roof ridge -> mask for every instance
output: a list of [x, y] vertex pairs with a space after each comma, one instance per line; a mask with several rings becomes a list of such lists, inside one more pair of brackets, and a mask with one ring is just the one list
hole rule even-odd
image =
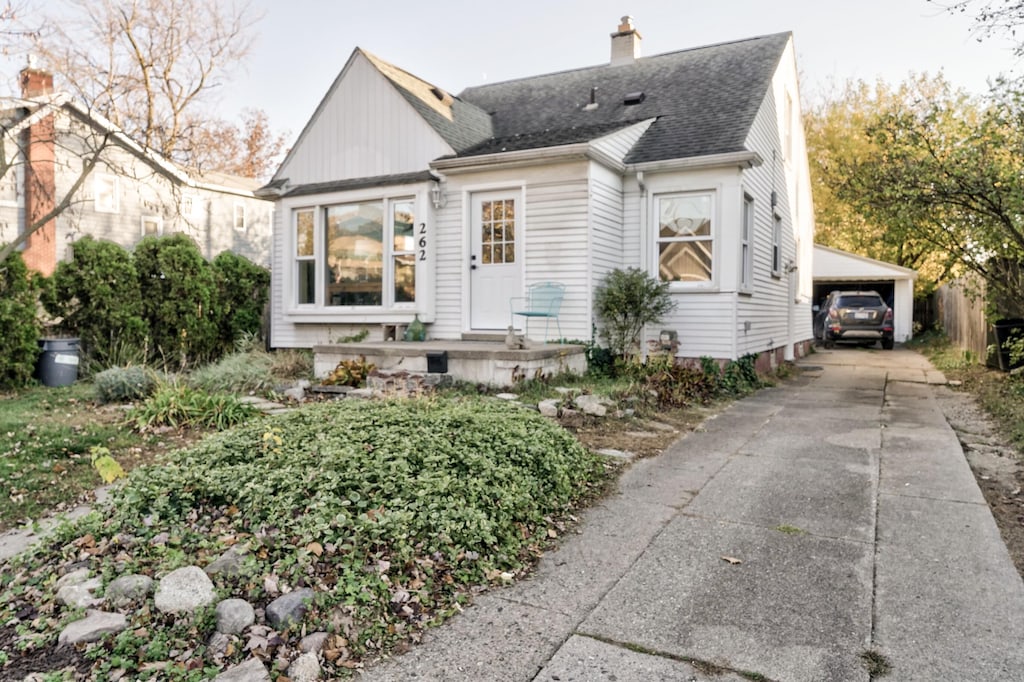
[[[641, 62], [684, 53], [773, 38], [792, 35], [792, 31], [782, 31], [778, 32], [743, 38], [724, 41], [664, 52], [653, 55], [639, 57], [633, 63]], [[571, 68], [546, 73], [529, 75], [467, 87], [462, 90], [458, 96], [461, 100], [463, 94], [468, 91], [541, 78], [604, 68], [614, 68], [609, 62], [587, 66]]]

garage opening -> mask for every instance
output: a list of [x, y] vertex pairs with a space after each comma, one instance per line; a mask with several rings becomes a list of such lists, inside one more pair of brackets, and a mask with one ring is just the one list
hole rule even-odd
[[829, 293], [834, 290], [849, 291], [876, 291], [889, 306], [896, 313], [894, 301], [895, 295], [895, 280], [827, 281], [815, 280], [814, 285], [813, 304], [820, 306]]

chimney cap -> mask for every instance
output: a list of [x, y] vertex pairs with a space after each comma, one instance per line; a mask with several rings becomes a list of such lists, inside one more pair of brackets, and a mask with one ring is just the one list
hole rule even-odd
[[621, 22], [618, 28], [618, 33], [625, 33], [632, 32], [636, 30], [633, 24], [633, 17], [629, 15], [621, 16]]

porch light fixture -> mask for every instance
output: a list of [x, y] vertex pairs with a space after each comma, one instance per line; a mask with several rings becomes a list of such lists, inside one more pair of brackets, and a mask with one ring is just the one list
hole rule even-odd
[[430, 192], [431, 200], [434, 208], [437, 209], [443, 208], [447, 202], [446, 192], [441, 182], [435, 181], [432, 185]]

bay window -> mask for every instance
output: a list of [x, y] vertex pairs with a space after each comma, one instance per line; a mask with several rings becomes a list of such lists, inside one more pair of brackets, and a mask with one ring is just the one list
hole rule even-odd
[[416, 262], [421, 253], [417, 240], [425, 243], [425, 227], [415, 222], [415, 198], [408, 197], [342, 203], [293, 210], [294, 236], [295, 302], [300, 305], [318, 305], [324, 308], [358, 307], [369, 308], [411, 307], [416, 301]]
[[713, 274], [713, 242], [712, 221], [714, 205], [712, 192], [663, 195], [657, 197], [658, 230], [656, 239], [657, 249], [658, 277], [662, 281], [690, 284], [711, 283]]

